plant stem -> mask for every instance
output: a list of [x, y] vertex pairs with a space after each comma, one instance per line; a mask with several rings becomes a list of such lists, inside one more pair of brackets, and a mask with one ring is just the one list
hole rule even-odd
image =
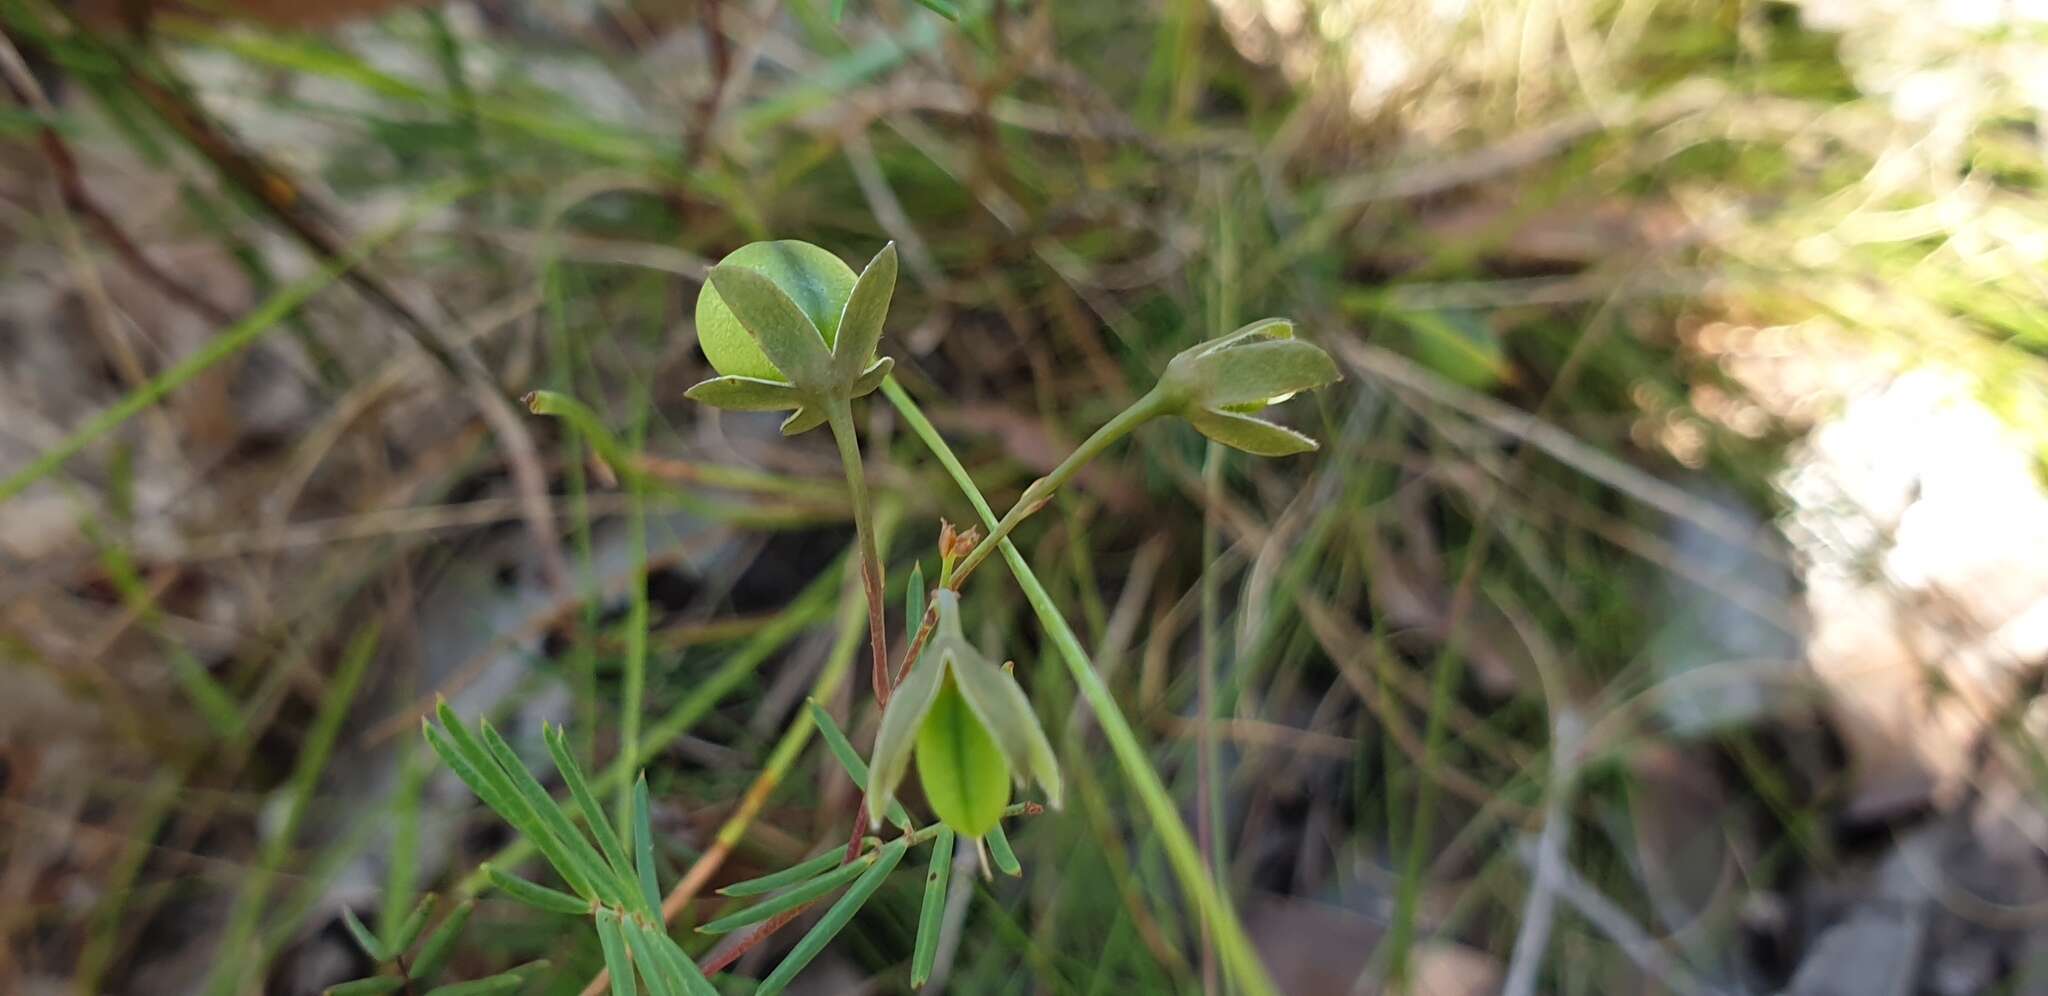
[[1108, 447], [1151, 419], [1167, 412], [1172, 405], [1172, 399], [1157, 386], [1103, 425], [1050, 472], [1032, 483], [1009, 511], [991, 527], [990, 535], [973, 549], [953, 574], [951, 587], [957, 591], [965, 580], [1020, 524], [1038, 511], [1085, 466]]
[[[1224, 884], [1224, 860], [1215, 843], [1222, 838], [1220, 763], [1216, 734], [1215, 691], [1219, 639], [1218, 622], [1221, 608], [1220, 505], [1226, 449], [1212, 440], [1206, 446], [1203, 477], [1206, 504], [1202, 537], [1202, 572], [1200, 578], [1200, 608], [1198, 698], [1200, 729], [1197, 764], [1198, 770], [1195, 814], [1198, 849], [1220, 887]], [[1218, 991], [1214, 939], [1205, 922], [1203, 934], [1202, 973], [1203, 993], [1213, 996]]]
[[[1112, 694], [1095, 671], [1074, 632], [1013, 543], [996, 540], [1012, 572], [1106, 737], [1125, 777], [1137, 795], [1152, 829], [1158, 833], [1180, 886], [1215, 933], [1224, 969], [1239, 991], [1254, 996], [1276, 996], [1277, 991], [1244, 930], [1236, 912], [1220, 892], [1196, 848], [1174, 802]], [[892, 379], [884, 381], [882, 390], [937, 458], [991, 528], [996, 527], [995, 514], [941, 436], [901, 386]]]
[[886, 705], [891, 687], [886, 640], [883, 571], [875, 535], [873, 519], [850, 402], [841, 400], [830, 403], [828, 421], [843, 464], [851, 496], [860, 554], [860, 570], [866, 597], [872, 658], [871, 680], [877, 704]]

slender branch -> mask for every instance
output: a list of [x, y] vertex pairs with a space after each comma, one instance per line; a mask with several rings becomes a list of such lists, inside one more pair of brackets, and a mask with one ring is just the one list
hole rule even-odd
[[1008, 512], [991, 529], [990, 535], [971, 552], [955, 572], [951, 586], [957, 591], [969, 575], [1007, 539], [1017, 526], [1044, 507], [1056, 493], [1084, 467], [1108, 447], [1151, 419], [1167, 412], [1173, 402], [1163, 391], [1156, 387], [1099, 428], [1049, 473], [1033, 482]]
[[839, 451], [851, 495], [860, 553], [860, 570], [867, 602], [872, 665], [871, 679], [877, 704], [886, 705], [891, 687], [886, 640], [883, 569], [874, 533], [873, 516], [849, 401], [839, 400], [830, 404], [828, 422]]

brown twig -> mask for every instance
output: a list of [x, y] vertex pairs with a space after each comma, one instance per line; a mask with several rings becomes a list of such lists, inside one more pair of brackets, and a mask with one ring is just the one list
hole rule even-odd
[[0, 73], [14, 100], [38, 116], [37, 144], [50, 166], [64, 206], [84, 218], [126, 268], [173, 301], [215, 325], [225, 326], [234, 320], [230, 310], [180, 282], [154, 262], [87, 190], [76, 158], [55, 127], [56, 110], [9, 37], [0, 30]]

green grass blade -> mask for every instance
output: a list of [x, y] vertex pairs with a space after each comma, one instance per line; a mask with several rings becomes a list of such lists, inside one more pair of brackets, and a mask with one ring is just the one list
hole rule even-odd
[[637, 996], [638, 989], [622, 932], [619, 914], [614, 909], [600, 908], [594, 918], [596, 928], [609, 976], [612, 996]]
[[949, 0], [916, 0], [919, 4], [949, 20], [957, 22], [960, 18], [960, 8]]
[[[1211, 926], [1226, 969], [1240, 991], [1256, 996], [1276, 996], [1277, 992], [1243, 928], [1236, 911], [1218, 889], [1172, 799], [1113, 696], [1096, 673], [1078, 639], [1014, 544], [1005, 538], [999, 546], [1002, 555], [1101, 728], [1126, 779], [1135, 792], [1153, 831], [1157, 833], [1181, 887]], [[892, 379], [884, 382], [882, 391], [938, 459], [992, 531], [999, 520], [948, 445], [903, 388]]]
[[918, 932], [916, 936], [910, 983], [913, 988], [919, 988], [929, 979], [937, 954], [937, 947], [950, 880], [956, 835], [951, 829], [942, 826], [934, 842], [919, 919]]
[[562, 727], [543, 725], [543, 737], [551, 756], [587, 826], [596, 840], [614, 879], [631, 894], [634, 887], [633, 867], [615, 830], [603, 811], [569, 748]]
[[381, 964], [390, 960], [391, 953], [360, 920], [351, 909], [343, 906], [342, 913], [345, 927], [355, 942], [372, 961]]
[[482, 867], [490, 882], [509, 898], [543, 911], [576, 916], [590, 915], [592, 908], [591, 903], [572, 895], [540, 885], [487, 864]]
[[[869, 770], [844, 734], [823, 708], [813, 699], [808, 702], [810, 713], [829, 749], [856, 784], [864, 789], [867, 785]], [[891, 822], [906, 831], [912, 827], [909, 816], [900, 803], [892, 799], [886, 815]]]
[[474, 910], [475, 904], [473, 900], [466, 900], [456, 906], [426, 938], [411, 966], [413, 975], [420, 979], [429, 979], [438, 974], [452, 954], [454, 942], [460, 935]]
[[326, 996], [378, 996], [399, 991], [404, 985], [404, 980], [389, 975], [356, 980], [332, 986], [325, 990]]
[[805, 935], [755, 991], [754, 996], [774, 996], [784, 990], [795, 978], [847, 924], [894, 869], [908, 848], [907, 839], [899, 838], [881, 848], [878, 859]]
[[480, 720], [478, 726], [483, 741], [509, 777], [520, 796], [540, 823], [574, 864], [574, 869], [600, 898], [622, 905], [631, 901], [632, 892], [621, 888], [605, 871], [602, 859], [576, 827], [561, 806], [529, 772], [517, 754], [488, 721]]
[[868, 869], [876, 859], [872, 853], [738, 912], [720, 918], [697, 928], [700, 933], [720, 934], [767, 919], [805, 904], [842, 886]]
[[638, 895], [645, 907], [644, 911], [649, 917], [661, 918], [662, 898], [658, 887], [652, 837], [651, 810], [645, 777], [643, 773], [636, 781], [633, 788], [633, 823], [635, 855], [638, 872]]
[[91, 419], [57, 445], [48, 449], [16, 473], [0, 481], [0, 503], [6, 502], [60, 467], [79, 452], [186, 383], [281, 327], [284, 319], [384, 244], [467, 191], [467, 183], [445, 183], [430, 189], [395, 223], [359, 240], [355, 245], [311, 274], [280, 289], [254, 311], [175, 364]]
[[1002, 826], [998, 824], [984, 838], [989, 847], [990, 855], [998, 870], [1009, 876], [1022, 876], [1022, 869]]
[[[372, 625], [360, 631], [349, 643], [325, 690], [309, 731], [300, 746], [287, 788], [288, 804], [283, 822], [265, 839], [253, 874], [249, 875], [231, 910], [213, 968], [202, 991], [224, 995], [238, 989], [244, 981], [240, 976], [261, 960], [247, 957], [253, 945], [260, 947], [259, 933], [269, 901], [271, 885], [290, 855], [342, 727], [381, 639], [378, 627]], [[398, 953], [386, 947], [387, 956]]]
[[384, 948], [395, 956], [406, 952], [418, 938], [425, 925], [437, 898], [431, 893], [422, 897], [389, 938], [384, 939]]
[[719, 894], [731, 897], [743, 897], [763, 894], [775, 891], [793, 883], [804, 881], [839, 866], [844, 857], [844, 847], [835, 847], [801, 863], [770, 874], [730, 885], [717, 890]]

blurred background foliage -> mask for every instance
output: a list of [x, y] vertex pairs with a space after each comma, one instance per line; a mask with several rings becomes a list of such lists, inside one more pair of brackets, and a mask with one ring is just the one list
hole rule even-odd
[[[747, 240], [800, 237], [858, 263], [893, 238], [905, 264], [887, 335], [898, 372], [1000, 508], [1195, 341], [1276, 313], [1337, 356], [1347, 381], [1285, 409], [1324, 449], [1284, 461], [1228, 460], [1207, 484], [1200, 436], [1154, 424], [1019, 535], [1201, 834], [1283, 992], [2048, 992], [2039, 685], [2048, 654], [2047, 7], [2027, 0], [1185, 0], [964, 3], [958, 23], [900, 1], [716, 0], [457, 0], [444, 4], [3, 0], [0, 199], [0, 990], [25, 993], [309, 993], [372, 969], [343, 926], [346, 909], [391, 935], [426, 891], [477, 904], [445, 975], [472, 979], [545, 957], [528, 992], [577, 992], [603, 962], [591, 938], [494, 896], [474, 870], [507, 840], [417, 739], [435, 695], [492, 720], [542, 769], [541, 722], [561, 722], [594, 772], [618, 756], [622, 657], [643, 636], [650, 653], [643, 741], [666, 882], [753, 804], [720, 881], [772, 871], [845, 836], [852, 789], [818, 749], [763, 795], [747, 793], [811, 688], [863, 745], [875, 710], [844, 672], [863, 635], [844, 486], [828, 445], [680, 399], [706, 373], [688, 319], [707, 265]], [[1206, 939], [1015, 588], [991, 571], [966, 593], [972, 638], [1015, 662], [1070, 777], [1070, 805], [1013, 833], [1026, 875], [958, 883], [935, 983], [963, 993], [1203, 992]], [[896, 598], [914, 559], [932, 571], [937, 520], [974, 514], [885, 404], [863, 407]], [[808, 992], [904, 992], [921, 890], [893, 881], [811, 971]], [[584, 398], [663, 482], [644, 494], [620, 488], [574, 437], [510, 401], [536, 387]], [[738, 965], [759, 978], [778, 952], [770, 943]], [[707, 892], [678, 924], [720, 915]]]

